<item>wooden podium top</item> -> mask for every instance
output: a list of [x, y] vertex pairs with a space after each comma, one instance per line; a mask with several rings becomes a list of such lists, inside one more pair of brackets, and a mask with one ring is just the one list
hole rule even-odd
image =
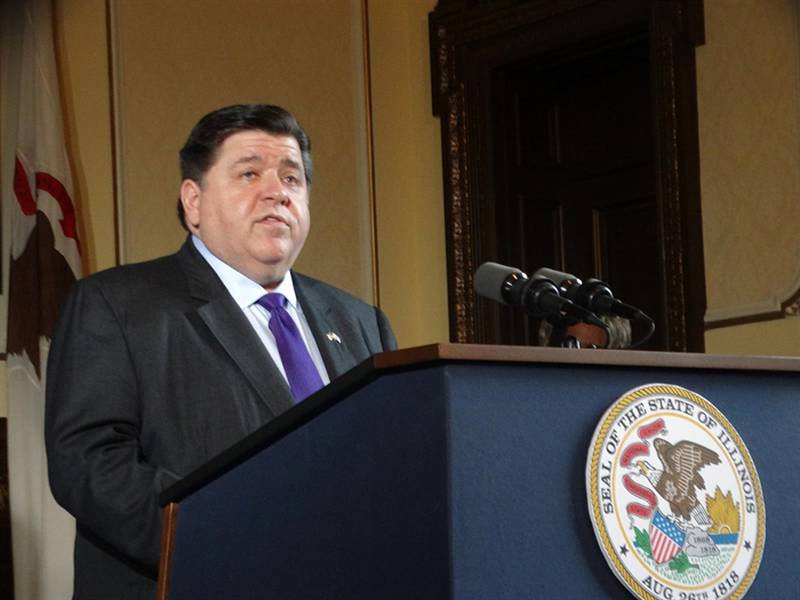
[[447, 343], [438, 343], [379, 354], [373, 357], [373, 367], [377, 369], [388, 369], [432, 362], [447, 361], [528, 362], [534, 363], [653, 367], [674, 368], [692, 368], [736, 370], [783, 371], [800, 371], [800, 357], [715, 355], [709, 354], [619, 350], [555, 348]]

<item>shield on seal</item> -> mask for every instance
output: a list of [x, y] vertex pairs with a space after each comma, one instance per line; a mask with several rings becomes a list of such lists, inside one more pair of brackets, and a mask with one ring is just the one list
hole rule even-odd
[[650, 524], [649, 531], [652, 556], [656, 563], [660, 564], [668, 561], [675, 557], [681, 550], [686, 536], [684, 532], [658, 510], [656, 510]]

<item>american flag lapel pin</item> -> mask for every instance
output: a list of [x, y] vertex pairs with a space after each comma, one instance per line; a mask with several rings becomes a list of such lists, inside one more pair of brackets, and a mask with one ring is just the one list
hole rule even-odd
[[342, 344], [341, 339], [338, 335], [338, 334], [332, 331], [328, 331], [330, 332], [327, 332], [326, 336], [328, 340], [334, 342], [334, 341], [339, 344]]

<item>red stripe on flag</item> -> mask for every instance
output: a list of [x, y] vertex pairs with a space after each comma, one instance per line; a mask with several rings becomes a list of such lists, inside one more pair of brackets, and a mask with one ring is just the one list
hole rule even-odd
[[672, 559], [679, 552], [680, 547], [665, 534], [656, 528], [655, 531], [651, 531], [652, 554], [656, 563], [660, 564]]
[[[77, 233], [76, 220], [74, 205], [64, 185], [57, 179], [48, 173], [44, 172], [35, 173], [36, 189], [47, 192], [57, 201], [63, 216], [59, 222], [65, 236], [73, 239], [79, 244]], [[15, 166], [14, 181], [13, 185], [16, 198], [23, 214], [29, 216], [36, 214], [37, 210], [37, 203], [31, 191], [25, 169], [19, 158], [15, 158]]]
[[37, 206], [31, 191], [25, 169], [18, 157], [15, 160], [15, 169], [13, 187], [19, 205], [24, 215], [28, 216], [36, 214]]
[[78, 243], [74, 206], [68, 192], [61, 182], [48, 173], [42, 172], [36, 172], [36, 184], [37, 190], [45, 191], [52, 195], [58, 203], [61, 209], [63, 217], [60, 221], [61, 227], [63, 232], [66, 237], [74, 239]]

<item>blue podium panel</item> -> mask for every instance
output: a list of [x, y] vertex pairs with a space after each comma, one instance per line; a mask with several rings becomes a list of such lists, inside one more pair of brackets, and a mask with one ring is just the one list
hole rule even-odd
[[626, 391], [647, 383], [660, 382], [683, 386], [702, 395], [720, 409], [745, 440], [758, 471], [765, 496], [767, 530], [765, 551], [758, 574], [747, 595], [747, 599], [800, 599], [800, 570], [795, 549], [800, 531], [800, 453], [796, 447], [800, 436], [800, 377], [794, 373], [724, 372], [690, 369], [646, 369], [603, 367], [548, 366], [455, 365], [447, 367], [451, 498], [452, 597], [461, 600], [539, 598], [620, 598], [631, 597], [609, 569], [594, 536], [586, 501], [585, 478], [586, 454], [594, 429], [606, 409]]
[[441, 372], [425, 370], [382, 377], [180, 502], [169, 598], [190, 600], [219, 599], [401, 598], [440, 599], [450, 597], [446, 439], [445, 426], [446, 395]]
[[630, 389], [653, 381], [687, 387], [710, 400], [736, 427], [751, 452], [765, 493], [767, 532], [762, 566], [747, 599], [800, 599], [800, 570], [794, 549], [799, 530], [800, 456], [796, 446], [800, 431], [800, 373], [571, 365], [452, 362], [385, 373], [179, 503], [169, 599], [270, 598], [516, 600], [523, 598], [626, 598], [628, 593], [607, 566], [594, 535], [587, 508], [584, 471], [588, 446], [598, 421], [611, 403]]

